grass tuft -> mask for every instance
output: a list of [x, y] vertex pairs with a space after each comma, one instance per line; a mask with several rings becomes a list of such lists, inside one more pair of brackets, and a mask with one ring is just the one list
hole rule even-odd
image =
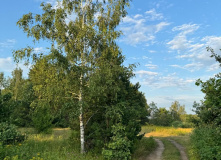
[[142, 159], [146, 159], [144, 158], [152, 152], [152, 151], [156, 149], [157, 145], [156, 141], [152, 138], [154, 137], [148, 137], [150, 138], [143, 137], [142, 139], [135, 144], [135, 147], [136, 149], [132, 156], [132, 158], [133, 160]]

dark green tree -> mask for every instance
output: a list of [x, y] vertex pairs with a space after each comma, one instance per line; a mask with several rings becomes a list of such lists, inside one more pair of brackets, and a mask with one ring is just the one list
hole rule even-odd
[[169, 107], [170, 111], [173, 121], [185, 121], [185, 114], [186, 116], [185, 106], [183, 105], [179, 105], [181, 104], [177, 101], [174, 101], [171, 105], [170, 109]]
[[[63, 0], [55, 9], [49, 4], [42, 3], [43, 15], [29, 13], [25, 15], [19, 20], [17, 24], [26, 33], [28, 37], [32, 37], [36, 41], [43, 39], [49, 40], [51, 43], [51, 53], [64, 51], [65, 57], [69, 64], [69, 69], [78, 68], [76, 73], [73, 69], [69, 75], [73, 75], [75, 76], [70, 78], [77, 83], [77, 89], [73, 86], [68, 87], [73, 99], [78, 99], [79, 111], [80, 134], [81, 140], [81, 152], [85, 153], [84, 145], [85, 139], [84, 134], [85, 125], [84, 114], [88, 109], [89, 105], [86, 103], [86, 99], [89, 87], [88, 80], [91, 75], [103, 65], [102, 63], [109, 62], [112, 57], [119, 57], [119, 49], [115, 41], [121, 33], [115, 29], [120, 22], [122, 17], [126, 16], [126, 12], [125, 8], [129, 5], [129, 0], [105, 0], [101, 1], [83, 0]], [[32, 58], [33, 63], [42, 55], [37, 55], [30, 46], [23, 49], [15, 51], [14, 54], [15, 60]], [[77, 18], [69, 19], [69, 15], [75, 14]], [[119, 63], [115, 63], [111, 66], [119, 65]], [[92, 115], [96, 113], [95, 109], [92, 114]], [[108, 56], [109, 60], [105, 61]], [[121, 60], [120, 64], [122, 64]]]

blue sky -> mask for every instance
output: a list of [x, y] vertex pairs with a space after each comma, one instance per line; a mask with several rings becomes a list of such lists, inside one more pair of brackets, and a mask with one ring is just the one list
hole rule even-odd
[[[119, 27], [125, 34], [118, 39], [118, 43], [122, 51], [126, 58], [125, 65], [133, 63], [139, 64], [134, 72], [137, 76], [131, 80], [134, 83], [138, 82], [142, 85], [140, 91], [144, 92], [148, 102], [154, 101], [158, 107], [164, 107], [169, 108], [172, 102], [178, 100], [181, 104], [186, 106], [186, 112], [191, 113], [193, 101], [199, 102], [204, 96], [201, 92], [199, 87], [195, 86], [195, 81], [199, 78], [206, 80], [213, 76], [220, 71], [219, 64], [213, 59], [209, 57], [210, 53], [206, 51], [206, 47], [209, 46], [215, 49], [216, 53], [220, 54], [221, 42], [221, 12], [220, 8], [221, 4], [221, 0], [187, 0], [183, 1], [179, 0], [134, 0], [128, 10], [128, 16], [124, 18]], [[12, 54], [12, 50], [20, 49], [32, 44], [32, 40], [27, 38], [25, 34], [15, 24], [22, 15], [30, 12], [37, 13], [41, 12], [40, 6], [41, 0], [8, 0], [1, 2], [0, 9], [0, 72], [4, 72], [8, 77], [16, 66], [13, 61]], [[43, 50], [47, 47], [47, 43], [41, 42], [34, 46], [36, 51]], [[24, 71], [25, 76], [28, 72], [28, 68], [19, 63], [19, 65]], [[56, 0], [46, 0], [54, 5], [56, 4]]]

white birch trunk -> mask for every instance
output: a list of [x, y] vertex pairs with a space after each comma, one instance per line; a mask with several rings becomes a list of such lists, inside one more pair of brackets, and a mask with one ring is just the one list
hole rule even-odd
[[[79, 95], [80, 111], [79, 117], [80, 127], [80, 134], [81, 150], [81, 154], [84, 154], [85, 152], [85, 143], [84, 128], [83, 113], [83, 95], [82, 91], [83, 87], [83, 75], [81, 72], [80, 81], [80, 86]], [[83, 53], [85, 50], [85, 46], [83, 49], [83, 52], [81, 54], [81, 67], [83, 67], [84, 66], [83, 61], [83, 54], [85, 53]], [[84, 12], [83, 4], [82, 0], [81, 1], [81, 6], [82, 12]], [[83, 13], [83, 17], [82, 28], [84, 28], [84, 13]], [[82, 45], [84, 46], [84, 44]]]
[[79, 95], [80, 109], [79, 121], [80, 123], [80, 135], [81, 149], [81, 154], [85, 153], [84, 142], [85, 142], [84, 137], [84, 129], [83, 114], [83, 106], [82, 101], [83, 103], [82, 99], [82, 95], [83, 97], [82, 92], [82, 88], [83, 82], [82, 84], [83, 76], [81, 73], [80, 82], [80, 90]]

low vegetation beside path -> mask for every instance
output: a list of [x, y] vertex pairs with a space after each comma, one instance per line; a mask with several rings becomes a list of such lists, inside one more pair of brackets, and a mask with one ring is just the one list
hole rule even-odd
[[80, 154], [79, 152], [80, 148], [79, 139], [80, 138], [73, 136], [76, 135], [73, 131], [67, 128], [63, 129], [54, 129], [52, 130], [52, 134], [37, 134], [34, 130], [33, 128], [23, 128], [19, 129], [21, 133], [26, 133], [27, 137], [27, 138], [24, 142], [11, 144], [3, 146], [0, 145], [0, 159], [9, 160], [64, 160], [100, 160], [104, 159], [100, 155], [96, 155], [91, 152], [84, 155]]
[[195, 157], [195, 155], [193, 153], [192, 146], [190, 140], [190, 136], [193, 130], [193, 128], [180, 128], [170, 127], [160, 126], [150, 125], [146, 125], [142, 127], [142, 129], [141, 133], [146, 135], [144, 136], [147, 137], [154, 137], [161, 140], [163, 142], [165, 150], [164, 151], [162, 157], [165, 160], [176, 160], [180, 159], [180, 155], [181, 156], [179, 151], [169, 140], [171, 139], [175, 141], [179, 144], [183, 146], [187, 155], [190, 160], [196, 160]]

